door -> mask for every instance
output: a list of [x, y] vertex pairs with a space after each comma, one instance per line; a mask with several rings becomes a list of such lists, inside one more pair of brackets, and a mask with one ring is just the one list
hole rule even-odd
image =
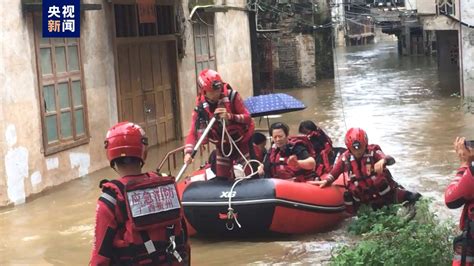
[[128, 120], [138, 124], [144, 128], [147, 134], [150, 146], [176, 139], [176, 128], [175, 130], [176, 118], [173, 103], [176, 103], [176, 94], [175, 77], [172, 72], [173, 65], [170, 59], [170, 54], [176, 53], [176, 49], [172, 50], [173, 45], [167, 45], [167, 42], [145, 41], [141, 41], [134, 43], [120, 44], [117, 49], [120, 95], [120, 121]]

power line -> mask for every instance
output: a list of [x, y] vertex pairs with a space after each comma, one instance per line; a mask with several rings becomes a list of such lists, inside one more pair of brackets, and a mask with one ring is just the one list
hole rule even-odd
[[[264, 11], [269, 11], [275, 14], [282, 15], [280, 14], [285, 14], [290, 16], [294, 16], [296, 14], [288, 12], [282, 9], [279, 9], [263, 2], [257, 3], [257, 6], [264, 8], [263, 12]], [[297, 18], [293, 19], [301, 24], [312, 27], [313, 29], [324, 28], [328, 28], [332, 27], [332, 22], [331, 22], [324, 24], [318, 25], [303, 19]], [[267, 10], [265, 10], [266, 7]]]

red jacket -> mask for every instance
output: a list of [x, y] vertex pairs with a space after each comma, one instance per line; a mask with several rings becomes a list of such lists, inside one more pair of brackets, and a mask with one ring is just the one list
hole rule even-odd
[[[182, 209], [174, 206], [178, 211], [172, 221], [170, 217], [164, 219], [164, 221], [152, 220], [151, 225], [144, 224], [143, 222], [146, 217], [139, 221], [135, 218], [137, 223], [134, 223], [129, 211], [131, 211], [126, 203], [126, 191], [127, 185], [135, 193], [138, 191], [145, 191], [148, 196], [156, 198], [155, 194], [150, 194], [148, 187], [144, 190], [133, 190], [133, 186], [143, 184], [150, 180], [163, 180], [168, 187], [172, 184], [174, 187], [174, 180], [169, 177], [160, 177], [154, 173], [148, 173], [138, 176], [126, 176], [119, 179], [108, 182], [101, 182], [103, 192], [97, 203], [96, 212], [96, 217], [95, 234], [91, 256], [90, 265], [109, 265], [112, 263], [116, 263], [123, 258], [142, 254], [146, 246], [144, 242], [151, 240], [158, 256], [165, 257], [163, 247], [157, 244], [166, 245], [170, 243], [167, 239], [168, 235], [175, 235], [176, 247], [182, 257], [187, 260], [189, 252], [189, 247], [185, 242], [186, 247], [182, 247], [182, 240], [187, 241], [186, 234], [182, 218], [183, 216]], [[174, 193], [161, 194], [157, 195], [163, 197], [158, 200], [152, 200], [152, 207], [156, 207], [156, 204], [165, 202], [165, 198]], [[180, 204], [176, 194], [172, 203], [170, 200], [171, 205]], [[136, 198], [141, 205], [145, 204], [140, 197]], [[182, 264], [174, 260], [169, 264], [176, 265]], [[130, 251], [129, 255], [124, 255], [124, 251]], [[156, 182], [150, 185], [156, 186]], [[167, 227], [167, 225], [173, 225], [173, 227]], [[148, 216], [154, 215], [149, 212]], [[144, 240], [145, 236], [149, 240]]]
[[[347, 171], [344, 159], [350, 155], [350, 151], [348, 149], [345, 153], [340, 156], [339, 156], [332, 169], [330, 173], [330, 174], [334, 179], [338, 179], [339, 175]], [[385, 155], [382, 151], [379, 145], [368, 145], [367, 149], [366, 154], [373, 151], [374, 153], [373, 157], [374, 159], [374, 163], [375, 163], [382, 159], [385, 159]], [[355, 172], [362, 172], [364, 171], [364, 169], [356, 169], [351, 169]], [[359, 158], [358, 163], [360, 163], [362, 167], [365, 168], [365, 165], [361, 163]], [[367, 173], [362, 173], [363, 175], [367, 175]], [[366, 170], [370, 170], [369, 169], [365, 169]], [[357, 173], [353, 173], [356, 174], [357, 176]]]
[[[237, 92], [235, 95], [226, 107], [227, 111], [231, 114], [229, 126], [233, 125], [238, 127], [240, 124], [243, 133], [243, 137], [242, 142], [248, 142], [253, 134], [254, 123], [252, 119], [250, 114], [246, 108], [242, 99]], [[185, 143], [185, 153], [191, 153], [199, 137], [196, 130], [199, 117], [197, 112], [193, 110], [192, 117], [192, 123], [188, 134]], [[212, 115], [219, 104], [212, 104], [208, 103], [203, 95], [199, 95], [197, 99], [197, 106], [198, 106], [205, 102], [210, 114]], [[225, 83], [219, 102], [224, 102], [223, 99], [228, 98], [231, 90], [229, 85]], [[215, 123], [213, 127], [214, 132], [218, 132], [219, 123]], [[217, 140], [220, 142], [220, 135]]]
[[375, 173], [375, 164], [379, 161], [387, 158], [378, 145], [369, 145], [365, 153], [361, 158], [357, 159], [348, 150], [341, 155], [332, 170], [328, 178], [333, 181], [338, 178], [340, 174], [344, 172], [348, 174], [349, 179], [345, 184], [346, 188], [350, 191], [355, 199], [363, 203], [373, 202], [383, 198], [388, 195], [395, 187], [395, 183], [391, 177], [390, 172], [385, 168], [382, 174]]
[[295, 180], [299, 182], [303, 182], [307, 180], [314, 179], [314, 170], [309, 170], [303, 169], [299, 167], [293, 167], [288, 164], [288, 160], [291, 155], [301, 156], [297, 153], [303, 151], [307, 152], [308, 157], [304, 158], [297, 158], [300, 160], [305, 159], [309, 157], [314, 157], [315, 153], [311, 143], [305, 135], [298, 135], [296, 136], [290, 136], [288, 139], [288, 144], [286, 145], [284, 150], [277, 148], [275, 144], [272, 147], [268, 153], [268, 164], [266, 172], [270, 171], [271, 177], [275, 178], [284, 179], [288, 179], [295, 178]]
[[456, 175], [454, 179], [448, 186], [445, 192], [445, 202], [448, 207], [453, 209], [458, 208], [464, 205], [464, 208], [461, 216], [459, 225], [461, 230], [464, 229], [464, 223], [468, 213], [468, 209], [469, 203], [474, 203], [474, 179], [472, 171], [473, 166], [470, 170], [468, 166], [463, 166], [458, 169]]

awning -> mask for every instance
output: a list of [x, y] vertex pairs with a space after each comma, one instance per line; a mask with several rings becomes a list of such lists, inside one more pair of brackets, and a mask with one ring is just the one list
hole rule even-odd
[[[24, 11], [31, 12], [42, 11], [42, 0], [22, 0], [22, 8]], [[82, 11], [99, 10], [103, 9], [101, 4], [91, 4], [83, 3], [81, 0], [80, 9]]]

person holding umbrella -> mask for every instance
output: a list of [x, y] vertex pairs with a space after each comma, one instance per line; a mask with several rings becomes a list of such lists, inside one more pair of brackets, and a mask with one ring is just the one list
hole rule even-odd
[[[200, 138], [208, 124], [210, 118], [215, 116], [220, 119], [220, 123], [215, 123], [208, 132], [207, 139], [216, 145], [216, 177], [234, 180], [233, 169], [234, 162], [246, 165], [250, 157], [250, 141], [254, 131], [254, 123], [239, 94], [229, 84], [224, 82], [218, 72], [210, 69], [206, 69], [201, 71], [198, 77], [198, 85], [200, 92], [196, 101], [196, 106], [192, 115], [192, 124], [188, 135], [185, 142], [185, 149], [184, 164], [190, 164], [193, 159], [192, 154], [197, 141]], [[251, 168], [247, 167], [245, 171], [247, 175], [251, 174]]]

